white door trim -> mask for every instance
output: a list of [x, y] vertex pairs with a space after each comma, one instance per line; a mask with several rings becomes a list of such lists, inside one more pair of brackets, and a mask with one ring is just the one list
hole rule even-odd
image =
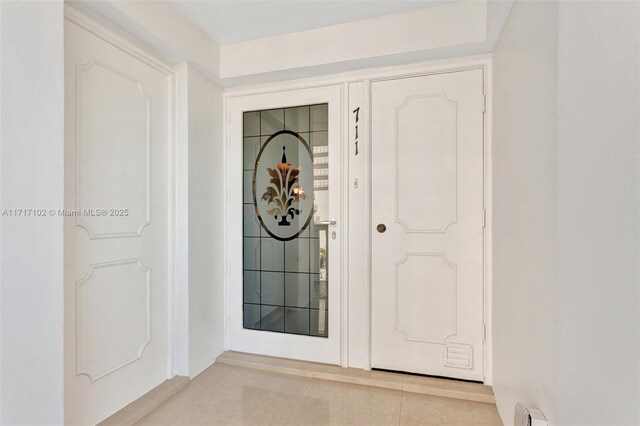
[[[225, 315], [226, 321], [225, 350], [242, 350], [249, 346], [248, 342], [260, 339], [264, 355], [287, 356], [276, 347], [276, 342], [286, 341], [295, 342], [289, 356], [304, 359], [338, 363], [344, 366], [348, 365], [345, 329], [348, 316], [348, 309], [346, 293], [348, 289], [344, 267], [344, 261], [336, 275], [340, 284], [340, 290], [333, 300], [331, 290], [328, 296], [333, 307], [329, 312], [329, 324], [334, 334], [329, 333], [329, 339], [338, 346], [337, 356], [331, 355], [330, 362], [324, 349], [315, 353], [309, 349], [311, 345], [306, 344], [308, 337], [243, 329], [241, 315], [233, 307], [241, 300], [242, 266], [242, 216], [236, 211], [242, 204], [242, 182], [237, 177], [238, 172], [242, 170], [242, 112], [298, 105], [321, 103], [329, 103], [330, 138], [334, 128], [336, 137], [343, 141], [345, 130], [343, 123], [344, 97], [344, 85], [333, 85], [321, 87], [287, 90], [245, 96], [241, 95], [225, 97], [225, 182], [226, 192], [223, 196], [226, 203], [225, 212]], [[338, 233], [339, 252], [329, 253], [330, 261], [345, 258], [344, 254], [347, 249], [347, 235], [345, 207], [345, 179], [342, 177], [347, 175], [347, 164], [344, 153], [345, 147], [343, 142], [341, 146], [338, 182], [340, 182], [340, 194], [331, 203], [339, 204], [338, 227], [329, 229]]]
[[[187, 241], [189, 235], [177, 234], [176, 229], [176, 220], [178, 209], [187, 211], [187, 206], [179, 206], [175, 201], [184, 191], [176, 185], [178, 176], [187, 176], [188, 172], [186, 165], [178, 164], [176, 155], [177, 145], [177, 116], [178, 110], [181, 106], [176, 104], [176, 93], [178, 89], [176, 82], [176, 76], [174, 67], [156, 51], [136, 40], [107, 21], [73, 3], [65, 3], [64, 12], [64, 19], [79, 26], [108, 43], [169, 77], [168, 101], [169, 105], [168, 120], [168, 133], [169, 137], [168, 150], [167, 187], [169, 192], [167, 213], [168, 223], [167, 235], [168, 255], [167, 278], [167, 317], [168, 321], [167, 340], [167, 379], [176, 375], [175, 359], [177, 338], [176, 321], [175, 317], [177, 280], [176, 267], [176, 249], [181, 241]], [[188, 309], [187, 305], [180, 309]]]
[[[359, 178], [359, 190], [369, 211], [353, 219], [366, 221], [366, 229], [371, 230], [370, 197], [371, 193], [370, 120], [370, 86], [373, 81], [429, 75], [472, 69], [484, 69], [486, 104], [484, 128], [484, 163], [485, 167], [484, 200], [487, 219], [485, 230], [484, 293], [484, 312], [486, 331], [484, 360], [485, 384], [492, 385], [492, 321], [491, 308], [492, 286], [492, 171], [491, 154], [492, 98], [491, 55], [481, 55], [471, 57], [431, 61], [399, 66], [380, 68], [263, 84], [224, 89], [225, 109], [227, 100], [239, 96], [276, 93], [283, 91], [317, 88], [340, 84], [363, 83], [364, 89], [362, 104], [365, 119], [360, 130], [366, 130], [360, 136], [360, 159], [364, 158]], [[351, 293], [351, 302], [343, 295], [343, 327], [352, 332], [366, 335], [366, 347], [350, 348], [356, 340], [344, 335], [343, 365], [371, 369], [370, 349], [371, 323], [371, 256], [370, 234], [366, 231], [363, 235], [351, 233], [348, 241], [344, 241], [350, 264], [345, 266], [343, 285], [351, 287], [342, 291]], [[348, 220], [347, 213], [350, 200], [354, 195], [351, 177], [348, 172], [353, 166], [353, 158], [348, 151], [352, 144], [349, 132], [351, 126], [349, 105], [346, 101], [343, 116], [345, 140], [345, 181], [346, 193], [344, 222]], [[358, 300], [365, 301], [360, 311], [349, 310]], [[364, 250], [354, 250], [354, 243], [364, 244]], [[226, 278], [229, 272], [229, 257], [226, 251], [225, 265], [227, 265]], [[225, 349], [229, 350], [228, 331], [225, 336]], [[225, 156], [225, 167], [228, 163], [229, 144]], [[345, 98], [350, 99], [350, 94], [345, 87]], [[225, 139], [228, 145], [227, 129], [225, 124]], [[229, 284], [225, 279], [225, 293]], [[228, 325], [228, 311], [225, 315]], [[350, 275], [351, 281], [346, 281]]]

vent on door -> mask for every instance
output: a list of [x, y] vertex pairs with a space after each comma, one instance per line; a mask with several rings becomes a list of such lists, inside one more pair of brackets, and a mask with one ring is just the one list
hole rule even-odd
[[444, 365], [450, 367], [468, 369], [473, 369], [473, 349], [472, 345], [454, 344], [445, 344]]

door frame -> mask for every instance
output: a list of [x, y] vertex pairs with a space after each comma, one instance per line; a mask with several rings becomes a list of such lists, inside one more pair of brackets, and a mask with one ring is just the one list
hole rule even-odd
[[[328, 230], [337, 232], [337, 246], [329, 254], [329, 262], [335, 264], [337, 259], [344, 259], [347, 247], [348, 234], [345, 211], [345, 179], [347, 168], [344, 151], [343, 103], [344, 99], [343, 88], [340, 84], [320, 87], [291, 90], [278, 90], [257, 94], [243, 94], [225, 97], [225, 184], [226, 192], [223, 196], [225, 201], [225, 296], [225, 350], [234, 350], [255, 353], [255, 345], [261, 346], [260, 354], [336, 364], [347, 366], [345, 336], [345, 328], [348, 308], [346, 293], [348, 289], [345, 272], [346, 262], [340, 261], [340, 266], [332, 278], [339, 281], [339, 292], [329, 291], [329, 303], [333, 306], [329, 310], [328, 322], [331, 330], [327, 339], [322, 338], [244, 329], [242, 322], [242, 309], [237, 306], [242, 300], [242, 286], [238, 285], [243, 279], [243, 223], [241, 211], [242, 205], [243, 184], [238, 175], [242, 169], [243, 154], [242, 133], [242, 112], [323, 103], [329, 103], [329, 132], [340, 141], [339, 162], [336, 168], [339, 194], [331, 198], [331, 204], [338, 202], [337, 226]], [[309, 344], [309, 338], [316, 340], [320, 345]], [[288, 349], [282, 350], [283, 345]]]
[[[492, 64], [491, 53], [458, 58], [426, 61], [405, 65], [377, 68], [238, 87], [226, 88], [224, 92], [225, 108], [227, 100], [238, 96], [273, 93], [338, 85], [343, 87], [343, 118], [345, 152], [344, 191], [343, 209], [345, 213], [343, 221], [343, 233], [349, 233], [348, 241], [344, 241], [343, 255], [349, 262], [343, 262], [343, 288], [343, 313], [343, 366], [371, 370], [371, 241], [369, 232], [361, 232], [357, 225], [347, 229], [349, 218], [363, 222], [367, 230], [371, 229], [370, 197], [371, 193], [370, 123], [370, 86], [373, 81], [423, 76], [474, 69], [483, 69], [486, 103], [484, 123], [484, 200], [486, 215], [484, 246], [484, 316], [486, 331], [484, 350], [484, 384], [491, 385], [493, 380], [492, 355], [493, 351], [492, 334], [492, 166], [491, 158], [492, 104]], [[356, 106], [361, 106], [360, 138], [359, 142], [360, 155], [354, 158], [347, 150], [353, 143], [353, 121], [351, 111]], [[229, 270], [229, 256], [227, 251], [225, 261], [227, 278]], [[357, 177], [360, 188], [354, 189], [351, 184]], [[227, 330], [225, 337], [225, 349], [229, 350]], [[229, 152], [228, 148], [225, 152], [225, 165], [228, 161]], [[227, 128], [225, 124], [225, 140], [228, 144]], [[230, 281], [225, 278], [225, 292]], [[224, 318], [228, 321], [227, 311]]]
[[[179, 254], [181, 245], [188, 241], [188, 236], [177, 232], [177, 218], [186, 215], [188, 207], [175, 202], [187, 194], [187, 189], [179, 186], [179, 181], [188, 175], [187, 164], [179, 160], [178, 145], [188, 142], [177, 135], [178, 117], [182, 107], [176, 103], [176, 97], [185, 89], [177, 84], [175, 66], [161, 54], [80, 5], [72, 3], [64, 3], [64, 20], [77, 25], [111, 45], [163, 74], [167, 77], [168, 120], [167, 169], [167, 280], [166, 288], [167, 296], [167, 345], [166, 352], [167, 358], [166, 373], [167, 379], [184, 372], [176, 365], [176, 353], [180, 351], [182, 331], [176, 325], [176, 310], [188, 310], [186, 303], [182, 304], [176, 296], [178, 289], [178, 260], [186, 253]], [[188, 262], [187, 257], [181, 262]]]

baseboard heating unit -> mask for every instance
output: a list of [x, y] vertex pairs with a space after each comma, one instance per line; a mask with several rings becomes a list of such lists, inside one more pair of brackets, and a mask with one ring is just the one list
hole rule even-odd
[[514, 426], [548, 426], [548, 423], [543, 413], [540, 409], [528, 407], [521, 403], [517, 403], [515, 409]]

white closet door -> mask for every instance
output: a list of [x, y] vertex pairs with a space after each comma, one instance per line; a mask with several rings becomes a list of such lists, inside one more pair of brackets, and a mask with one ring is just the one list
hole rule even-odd
[[483, 70], [471, 70], [437, 75], [376, 82], [372, 86], [372, 275], [372, 367], [483, 381]]

